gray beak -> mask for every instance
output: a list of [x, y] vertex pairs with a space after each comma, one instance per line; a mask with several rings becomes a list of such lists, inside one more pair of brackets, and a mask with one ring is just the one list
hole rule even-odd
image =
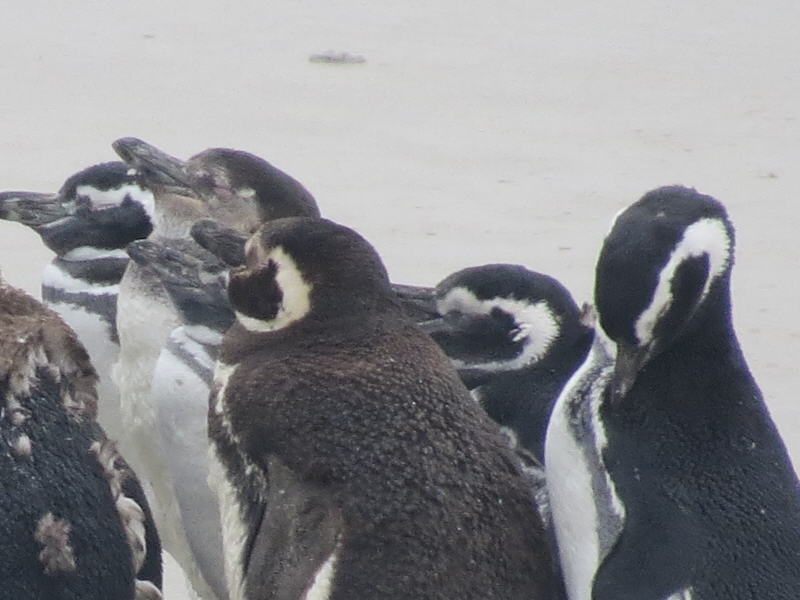
[[74, 212], [74, 208], [64, 204], [59, 194], [51, 194], [28, 192], [1, 192], [0, 197], [0, 219], [18, 222], [33, 228], [41, 227], [65, 217], [71, 216]]
[[613, 406], [619, 406], [622, 401], [634, 385], [639, 372], [644, 365], [649, 355], [649, 346], [643, 347], [620, 343], [617, 346], [617, 351], [614, 368], [614, 372], [610, 383], [611, 395], [611, 401]]
[[429, 335], [433, 335], [439, 333], [447, 331], [450, 329], [444, 319], [440, 317], [424, 321], [418, 322], [417, 325], [423, 331]]
[[392, 283], [391, 286], [398, 298], [405, 311], [413, 320], [419, 324], [426, 322], [432, 323], [431, 320], [438, 320], [440, 316], [437, 310], [436, 305], [435, 288], [397, 284]]
[[203, 219], [194, 223], [191, 229], [190, 234], [199, 245], [213, 254], [226, 264], [232, 267], [242, 266], [245, 262], [245, 256], [244, 249], [248, 236], [232, 228], [211, 219]]
[[177, 192], [183, 195], [195, 195], [192, 189], [192, 178], [186, 173], [186, 162], [172, 156], [137, 138], [125, 137], [112, 142], [112, 147], [126, 164], [137, 170], [148, 185], [154, 187], [178, 188]]

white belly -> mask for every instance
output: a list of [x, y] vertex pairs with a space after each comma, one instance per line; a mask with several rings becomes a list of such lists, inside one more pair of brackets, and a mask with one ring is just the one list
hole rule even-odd
[[[179, 525], [175, 533], [183, 536], [188, 553], [174, 556], [184, 569], [195, 587], [204, 598], [224, 598], [226, 593], [220, 520], [217, 495], [208, 487], [209, 471], [209, 446], [207, 428], [209, 385], [215, 362], [201, 346], [186, 336], [183, 327], [178, 327], [171, 335], [155, 366], [152, 388], [152, 396], [156, 408], [157, 426], [166, 469], [170, 478], [176, 503], [170, 506], [169, 520]], [[196, 361], [207, 369], [207, 378], [201, 377], [169, 349], [179, 347], [190, 352]]]
[[602, 342], [596, 342], [585, 362], [569, 381], [556, 402], [548, 428], [545, 449], [546, 474], [552, 519], [558, 546], [559, 556], [569, 600], [591, 600], [595, 574], [618, 536], [624, 519], [624, 509], [605, 470], [601, 453], [606, 441], [602, 426], [598, 419], [598, 411], [604, 388], [613, 372], [613, 362]]
[[121, 419], [120, 404], [118, 389], [112, 377], [112, 369], [116, 362], [119, 352], [119, 345], [112, 341], [108, 323], [99, 316], [84, 309], [68, 303], [48, 303], [49, 307], [59, 314], [62, 318], [75, 332], [89, 354], [91, 361], [99, 376], [98, 385], [99, 411], [98, 420], [110, 439], [119, 440], [122, 435], [123, 427]]
[[140, 478], [148, 483], [152, 491], [151, 502], [154, 516], [163, 545], [173, 556], [187, 555], [189, 551], [183, 534], [174, 518], [177, 508], [156, 425], [156, 409], [151, 393], [151, 384], [156, 361], [169, 334], [177, 325], [177, 319], [169, 300], [161, 289], [155, 290], [144, 288], [141, 281], [130, 265], [120, 285], [117, 308], [117, 324], [120, 346], [118, 361], [113, 370], [113, 376], [119, 390], [121, 415], [124, 428], [122, 439], [126, 455]]

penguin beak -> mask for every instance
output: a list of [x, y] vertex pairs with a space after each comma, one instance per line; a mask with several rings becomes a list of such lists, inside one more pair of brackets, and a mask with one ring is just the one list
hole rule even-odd
[[131, 167], [137, 170], [148, 186], [152, 188], [167, 188], [171, 192], [186, 196], [196, 196], [192, 188], [192, 182], [186, 170], [186, 162], [172, 156], [137, 138], [131, 137], [125, 137], [112, 142], [112, 147], [122, 160]]
[[133, 261], [142, 266], [150, 269], [157, 273], [162, 280], [186, 279], [185, 273], [189, 272], [191, 266], [182, 254], [164, 246], [147, 240], [137, 240], [127, 246], [126, 251]]
[[634, 385], [639, 372], [649, 357], [650, 346], [638, 346], [622, 343], [618, 343], [613, 375], [610, 386], [612, 406], [618, 407], [624, 398]]
[[234, 316], [228, 304], [225, 282], [227, 274], [227, 267], [204, 250], [198, 250], [198, 254], [177, 250], [146, 240], [138, 240], [128, 245], [127, 252], [135, 262], [152, 271], [158, 276], [168, 294], [186, 322], [192, 324], [191, 315], [208, 324], [215, 325], [221, 331], [227, 330], [234, 321]]
[[49, 194], [29, 192], [1, 192], [0, 197], [0, 219], [18, 222], [33, 228], [45, 226], [58, 220], [74, 214], [74, 206], [71, 207], [63, 202], [59, 194]]
[[424, 331], [429, 334], [437, 328], [442, 321], [436, 307], [435, 288], [397, 284], [391, 284], [392, 288], [399, 300], [407, 315], [413, 319], [421, 328], [425, 323]]
[[496, 374], [485, 370], [467, 367], [457, 367], [456, 370], [460, 378], [467, 389], [471, 391], [478, 387], [483, 385], [492, 379]]
[[417, 322], [417, 326], [428, 335], [433, 336], [437, 334], [448, 332], [450, 328], [444, 318], [440, 317], [439, 318], [431, 319], [424, 321]]
[[202, 247], [231, 267], [237, 267], [245, 264], [245, 256], [244, 247], [249, 237], [237, 230], [210, 219], [203, 219], [195, 222], [190, 231], [192, 238]]

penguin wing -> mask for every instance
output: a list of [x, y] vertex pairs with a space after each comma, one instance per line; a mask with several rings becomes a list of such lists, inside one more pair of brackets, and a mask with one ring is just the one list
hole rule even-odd
[[331, 589], [337, 555], [343, 533], [343, 518], [329, 491], [303, 481], [277, 458], [271, 456], [268, 460], [270, 486], [258, 525], [253, 531], [243, 560], [245, 588], [252, 594], [270, 592], [270, 598], [277, 600], [294, 600], [307, 596], [310, 589]]

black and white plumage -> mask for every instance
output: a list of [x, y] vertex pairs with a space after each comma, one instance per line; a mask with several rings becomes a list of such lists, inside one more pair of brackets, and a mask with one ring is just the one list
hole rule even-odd
[[553, 584], [547, 548], [523, 473], [499, 430], [471, 398], [442, 351], [404, 315], [375, 249], [352, 230], [322, 219], [293, 218], [269, 222], [247, 242], [245, 266], [231, 273], [227, 292], [238, 319], [222, 341], [210, 403], [209, 431], [220, 465], [220, 494], [228, 578], [232, 598], [307, 598], [335, 600], [357, 598], [548, 598]]
[[201, 248], [184, 244], [161, 245], [147, 240], [140, 240], [128, 246], [128, 254], [140, 265], [157, 273], [183, 323], [172, 331], [155, 364], [151, 391], [160, 446], [177, 504], [180, 529], [184, 532], [198, 570], [217, 598], [226, 598], [227, 592], [223, 564], [223, 549], [217, 495], [208, 487], [209, 469], [208, 461], [209, 449], [207, 426], [209, 397], [218, 348], [224, 333], [235, 319], [227, 299], [226, 285], [227, 266]]
[[0, 452], [0, 598], [152, 599], [160, 599], [161, 575], [160, 543], [142, 490], [135, 476], [95, 420], [98, 402], [96, 390], [97, 375], [84, 348], [59, 316], [19, 290], [0, 282]]
[[[522, 447], [531, 452], [542, 462], [546, 429], [553, 405], [565, 383], [586, 357], [592, 342], [593, 330], [583, 322], [581, 311], [566, 288], [554, 278], [519, 265], [490, 264], [463, 269], [445, 278], [430, 292], [440, 317], [420, 323], [452, 360], [466, 386], [493, 419], [511, 432]], [[408, 293], [398, 290], [402, 298], [424, 301], [425, 288], [412, 289]]]
[[678, 186], [656, 189], [619, 214], [603, 246], [596, 270], [595, 299], [599, 321], [598, 338], [589, 358], [560, 395], [548, 432], [546, 454], [551, 507], [570, 599], [704, 600], [787, 599], [800, 597], [800, 494], [796, 475], [739, 346], [732, 324], [730, 286], [735, 232], [723, 206], [712, 198]]
[[[314, 198], [300, 183], [262, 159], [245, 152], [222, 148], [208, 149], [183, 162], [136, 138], [124, 138], [113, 143], [114, 149], [139, 175], [153, 191], [155, 204], [153, 231], [148, 239], [168, 245], [186, 245], [189, 252], [195, 246], [188, 234], [194, 221], [203, 218], [214, 218], [245, 233], [251, 233], [263, 220], [291, 215], [319, 216]], [[200, 596], [214, 598], [214, 592], [202, 576], [185, 533], [180, 527], [180, 514], [171, 479], [160, 450], [156, 409], [151, 392], [154, 368], [171, 332], [182, 324], [159, 278], [153, 273], [131, 262], [120, 285], [117, 322], [121, 347], [115, 377], [120, 389], [123, 418], [137, 446], [138, 470], [152, 483], [156, 501], [155, 512], [164, 544], [184, 569]]]
[[98, 393], [101, 399], [98, 420], [113, 440], [122, 437], [118, 392], [111, 378], [111, 369], [116, 361], [119, 350], [116, 322], [118, 286], [129, 259], [123, 249], [133, 240], [146, 237], [152, 229], [153, 195], [123, 162], [108, 162], [89, 167], [70, 177], [57, 193], [9, 192], [0, 193], [0, 218], [25, 224], [38, 233], [45, 245], [57, 255], [43, 271], [41, 292], [43, 301], [60, 315], [79, 337], [99, 374]]

